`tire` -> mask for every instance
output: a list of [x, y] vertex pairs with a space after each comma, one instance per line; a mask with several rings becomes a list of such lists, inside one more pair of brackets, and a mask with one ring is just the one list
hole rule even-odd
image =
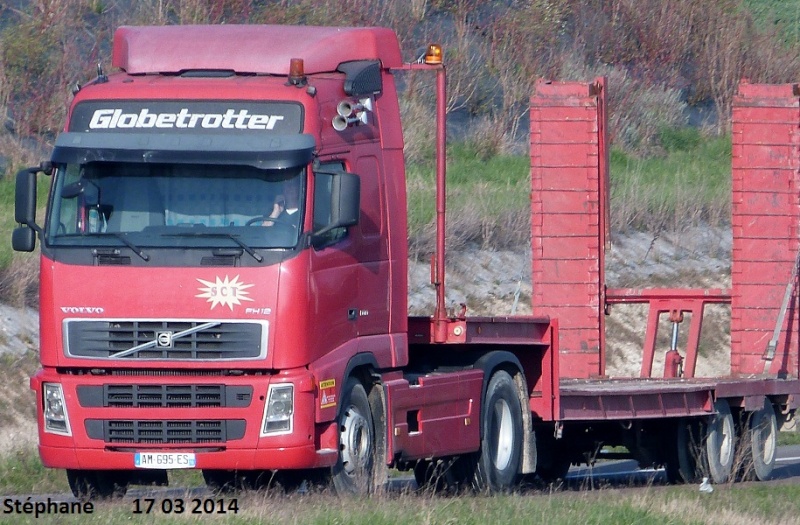
[[444, 480], [441, 467], [442, 462], [435, 460], [419, 460], [414, 466], [413, 471], [414, 477], [418, 490], [423, 491], [438, 492], [444, 489]]
[[734, 419], [727, 401], [723, 399], [719, 399], [713, 404], [717, 414], [709, 419], [706, 428], [706, 451], [709, 474], [713, 482], [718, 484], [726, 483], [732, 479], [736, 448], [736, 433]]
[[126, 494], [129, 483], [127, 476], [124, 472], [110, 471], [84, 470], [77, 470], [67, 469], [67, 476], [68, 482], [73, 495], [80, 500], [121, 498]]
[[567, 476], [571, 463], [569, 460], [562, 458], [556, 458], [547, 466], [537, 466], [536, 475], [543, 481], [549, 484], [562, 482]]
[[694, 419], [680, 418], [674, 428], [667, 435], [669, 441], [665, 444], [667, 456], [665, 463], [665, 468], [668, 481], [674, 484], [693, 483], [700, 480], [700, 467], [703, 463], [704, 448], [700, 437], [703, 432], [703, 423]]
[[349, 494], [364, 495], [374, 491], [374, 469], [376, 450], [376, 436], [368, 397], [363, 385], [356, 379], [352, 377], [347, 381], [343, 390], [338, 420], [339, 430], [339, 458], [331, 471], [332, 481], [337, 492], [341, 495]]
[[477, 454], [469, 454], [439, 459], [418, 461], [414, 468], [414, 475], [418, 489], [424, 492], [458, 494], [472, 489], [472, 481], [475, 474], [475, 466]]
[[487, 387], [481, 412], [481, 446], [476, 458], [475, 470], [473, 478], [473, 489], [483, 492], [506, 492], [515, 487], [519, 478], [521, 452], [523, 444], [522, 412], [515, 382], [507, 371], [500, 370], [493, 374]]
[[207, 486], [212, 492], [219, 493], [230, 493], [238, 491], [256, 490], [263, 487], [268, 486], [273, 477], [273, 473], [269, 471], [241, 471], [209, 469], [202, 469], [202, 475]]
[[777, 418], [773, 407], [769, 399], [765, 398], [764, 406], [751, 414], [747, 428], [749, 445], [746, 454], [743, 478], [751, 480], [765, 481], [770, 478], [775, 466], [777, 447]]
[[535, 474], [544, 482], [548, 484], [556, 484], [564, 480], [568, 473], [571, 463], [570, 459], [566, 452], [563, 440], [556, 440], [551, 431], [541, 435], [537, 432], [536, 437], [537, 457], [537, 461]]
[[277, 488], [288, 494], [295, 493], [306, 493], [313, 492], [328, 485], [329, 477], [329, 469], [305, 469], [303, 470], [282, 470], [275, 472], [270, 484], [270, 488]]

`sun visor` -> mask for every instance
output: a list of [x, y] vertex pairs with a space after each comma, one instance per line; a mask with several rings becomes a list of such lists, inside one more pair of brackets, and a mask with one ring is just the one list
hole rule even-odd
[[174, 163], [189, 164], [213, 164], [246, 165], [262, 169], [282, 169], [304, 166], [312, 160], [315, 144], [314, 137], [308, 134], [256, 136], [197, 135], [189, 134], [85, 133], [64, 132], [57, 137], [52, 157], [54, 163], [84, 164], [90, 162]]

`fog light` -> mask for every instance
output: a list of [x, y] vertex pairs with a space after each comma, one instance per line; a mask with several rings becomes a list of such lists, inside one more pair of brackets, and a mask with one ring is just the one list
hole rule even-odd
[[43, 401], [45, 428], [45, 432], [71, 436], [71, 430], [64, 398], [62, 386], [56, 383], [44, 383], [43, 388]]
[[281, 384], [279, 385], [270, 385], [268, 393], [268, 398], [265, 410], [261, 436], [291, 433], [292, 429], [293, 401], [293, 385], [289, 384]]

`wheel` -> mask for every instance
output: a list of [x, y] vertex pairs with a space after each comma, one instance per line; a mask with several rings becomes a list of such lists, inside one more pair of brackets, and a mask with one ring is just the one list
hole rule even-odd
[[541, 465], [537, 464], [536, 474], [540, 479], [546, 483], [557, 483], [564, 480], [568, 473], [571, 464], [570, 460], [563, 457], [554, 457], [550, 462], [545, 465]]
[[765, 398], [764, 406], [751, 414], [746, 429], [749, 446], [745, 451], [743, 479], [763, 481], [769, 479], [774, 469], [777, 449], [777, 420], [774, 409], [769, 399]]
[[365, 389], [357, 379], [350, 377], [343, 388], [342, 401], [338, 418], [339, 434], [339, 456], [336, 464], [332, 469], [332, 478], [335, 489], [340, 494], [367, 494], [373, 491], [373, 479], [376, 441], [374, 427], [369, 402]]
[[564, 449], [563, 440], [557, 440], [553, 435], [552, 428], [547, 432], [539, 432], [537, 429], [536, 438], [537, 460], [535, 473], [540, 479], [546, 483], [557, 483], [565, 479], [571, 465], [571, 460]]
[[327, 486], [329, 479], [329, 469], [308, 469], [306, 470], [282, 470], [276, 471], [269, 485], [281, 489], [287, 494], [296, 493], [308, 493], [323, 487]]
[[437, 482], [440, 474], [437, 470], [438, 461], [434, 460], [420, 460], [414, 465], [413, 472], [414, 478], [418, 489], [423, 490], [432, 489], [436, 491], [438, 483]]
[[80, 500], [118, 498], [122, 498], [127, 491], [129, 482], [125, 473], [114, 471], [80, 470], [67, 469], [67, 474], [68, 482], [73, 495]]
[[472, 488], [472, 482], [475, 472], [476, 454], [468, 454], [441, 459], [427, 460], [421, 460], [414, 466], [414, 476], [419, 490], [428, 491], [433, 493], [442, 492], [456, 494]]
[[235, 472], [233, 471], [210, 469], [202, 469], [202, 476], [208, 488], [215, 493], [222, 493], [233, 492], [236, 488], [236, 481]]
[[701, 441], [703, 426], [701, 421], [694, 419], [680, 418], [672, 430], [667, 435], [665, 470], [669, 482], [677, 484], [684, 483], [692, 483], [699, 480], [704, 451]]
[[514, 487], [518, 480], [522, 445], [522, 413], [515, 382], [508, 372], [500, 370], [493, 374], [488, 384], [481, 413], [481, 446], [476, 458], [473, 486], [477, 491], [494, 492], [507, 491]]
[[709, 474], [713, 482], [718, 484], [728, 482], [732, 477], [736, 448], [736, 435], [734, 421], [728, 402], [723, 399], [719, 399], [713, 404], [717, 414], [709, 419], [706, 428], [706, 450], [708, 461]]
[[419, 460], [414, 467], [413, 472], [416, 483], [419, 490], [428, 491], [435, 493], [446, 489], [447, 487], [444, 470], [445, 464], [443, 461], [434, 459], [435, 460]]

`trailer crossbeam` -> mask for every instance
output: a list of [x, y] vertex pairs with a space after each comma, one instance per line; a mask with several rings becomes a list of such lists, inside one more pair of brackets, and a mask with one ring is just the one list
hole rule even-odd
[[682, 377], [693, 378], [695, 374], [704, 309], [707, 304], [731, 304], [731, 291], [724, 289], [655, 289], [607, 289], [605, 298], [606, 312], [610, 312], [610, 306], [614, 304], [649, 304], [649, 312], [644, 345], [640, 378], [651, 378], [660, 316], [667, 313], [674, 322], [679, 323], [683, 320], [683, 313], [691, 313], [690, 327], [685, 350], [685, 364]]

